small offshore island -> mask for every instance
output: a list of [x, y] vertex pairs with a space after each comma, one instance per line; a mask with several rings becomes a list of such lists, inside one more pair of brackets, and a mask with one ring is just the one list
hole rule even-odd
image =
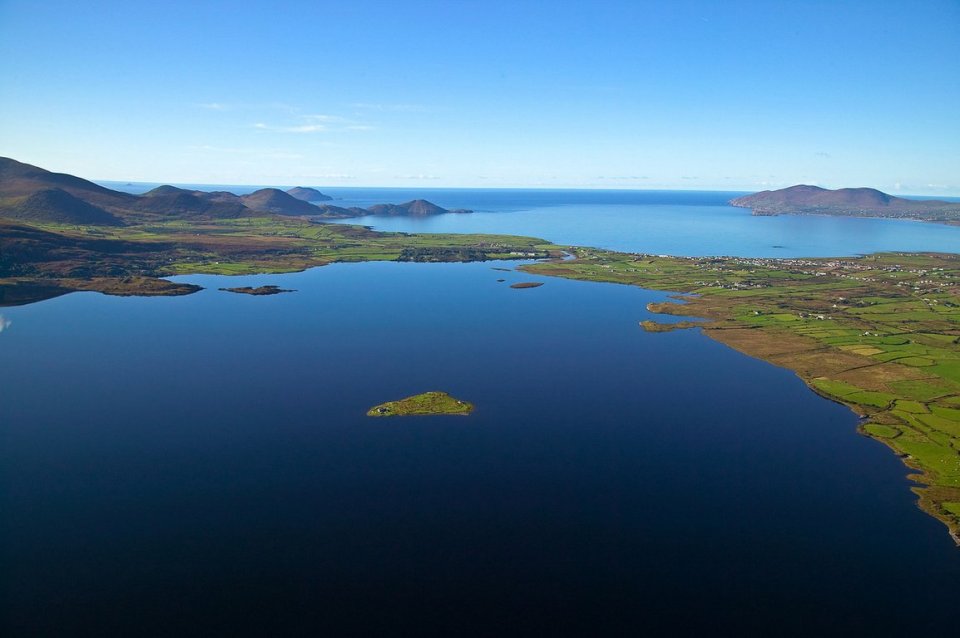
[[367, 416], [374, 417], [407, 416], [458, 415], [464, 416], [469, 415], [474, 409], [474, 404], [459, 400], [442, 391], [431, 391], [395, 401], [387, 402], [373, 407], [367, 412]]

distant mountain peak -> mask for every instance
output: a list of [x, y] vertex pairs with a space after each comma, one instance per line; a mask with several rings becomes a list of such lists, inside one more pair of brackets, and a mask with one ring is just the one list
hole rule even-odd
[[752, 208], [754, 215], [813, 214], [844, 216], [869, 216], [892, 217], [945, 222], [960, 222], [960, 203], [932, 200], [916, 200], [896, 197], [870, 187], [844, 188], [832, 190], [810, 185], [796, 185], [778, 190], [760, 192], [733, 199], [729, 203], [734, 206]]
[[290, 195], [297, 199], [308, 202], [325, 201], [329, 201], [334, 199], [316, 189], [309, 187], [302, 187], [298, 186], [285, 191]]

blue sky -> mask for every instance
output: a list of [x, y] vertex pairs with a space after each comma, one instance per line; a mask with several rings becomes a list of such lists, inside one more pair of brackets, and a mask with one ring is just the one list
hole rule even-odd
[[363, 2], [83, 2], [0, 0], [0, 155], [95, 179], [233, 184], [400, 186], [651, 188], [757, 190], [805, 182], [829, 187], [872, 186], [891, 192], [960, 195], [960, 5], [959, 1], [779, 2]]

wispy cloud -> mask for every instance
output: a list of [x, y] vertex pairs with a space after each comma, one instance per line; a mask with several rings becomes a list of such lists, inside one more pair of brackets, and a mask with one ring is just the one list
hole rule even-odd
[[373, 126], [357, 122], [337, 115], [324, 114], [298, 115], [293, 122], [282, 124], [274, 124], [263, 122], [254, 123], [253, 127], [261, 131], [300, 134], [321, 133], [337, 131], [364, 131], [373, 130]]
[[264, 131], [291, 133], [309, 133], [324, 132], [329, 130], [328, 126], [324, 124], [304, 124], [292, 126], [281, 126], [268, 124], [260, 122], [253, 124], [254, 128]]
[[429, 174], [413, 174], [411, 175], [395, 175], [395, 178], [399, 179], [418, 180], [436, 180], [441, 178], [435, 175]]
[[828, 159], [833, 157], [830, 153], [824, 152], [820, 151], [822, 152], [816, 152], [813, 154], [817, 157], [823, 158], [827, 158]]

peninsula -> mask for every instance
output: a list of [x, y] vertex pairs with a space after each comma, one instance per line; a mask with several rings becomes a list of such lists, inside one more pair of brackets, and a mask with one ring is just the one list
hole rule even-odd
[[917, 220], [953, 224], [960, 224], [960, 203], [937, 200], [915, 200], [893, 196], [871, 188], [847, 188], [831, 190], [809, 185], [797, 185], [778, 190], [761, 192], [733, 199], [729, 203], [733, 206], [752, 209], [754, 215], [809, 214], [857, 217], [881, 217]]
[[387, 402], [373, 407], [367, 412], [367, 416], [375, 417], [402, 416], [451, 415], [469, 415], [474, 409], [473, 404], [456, 399], [445, 392], [431, 391], [395, 401]]

